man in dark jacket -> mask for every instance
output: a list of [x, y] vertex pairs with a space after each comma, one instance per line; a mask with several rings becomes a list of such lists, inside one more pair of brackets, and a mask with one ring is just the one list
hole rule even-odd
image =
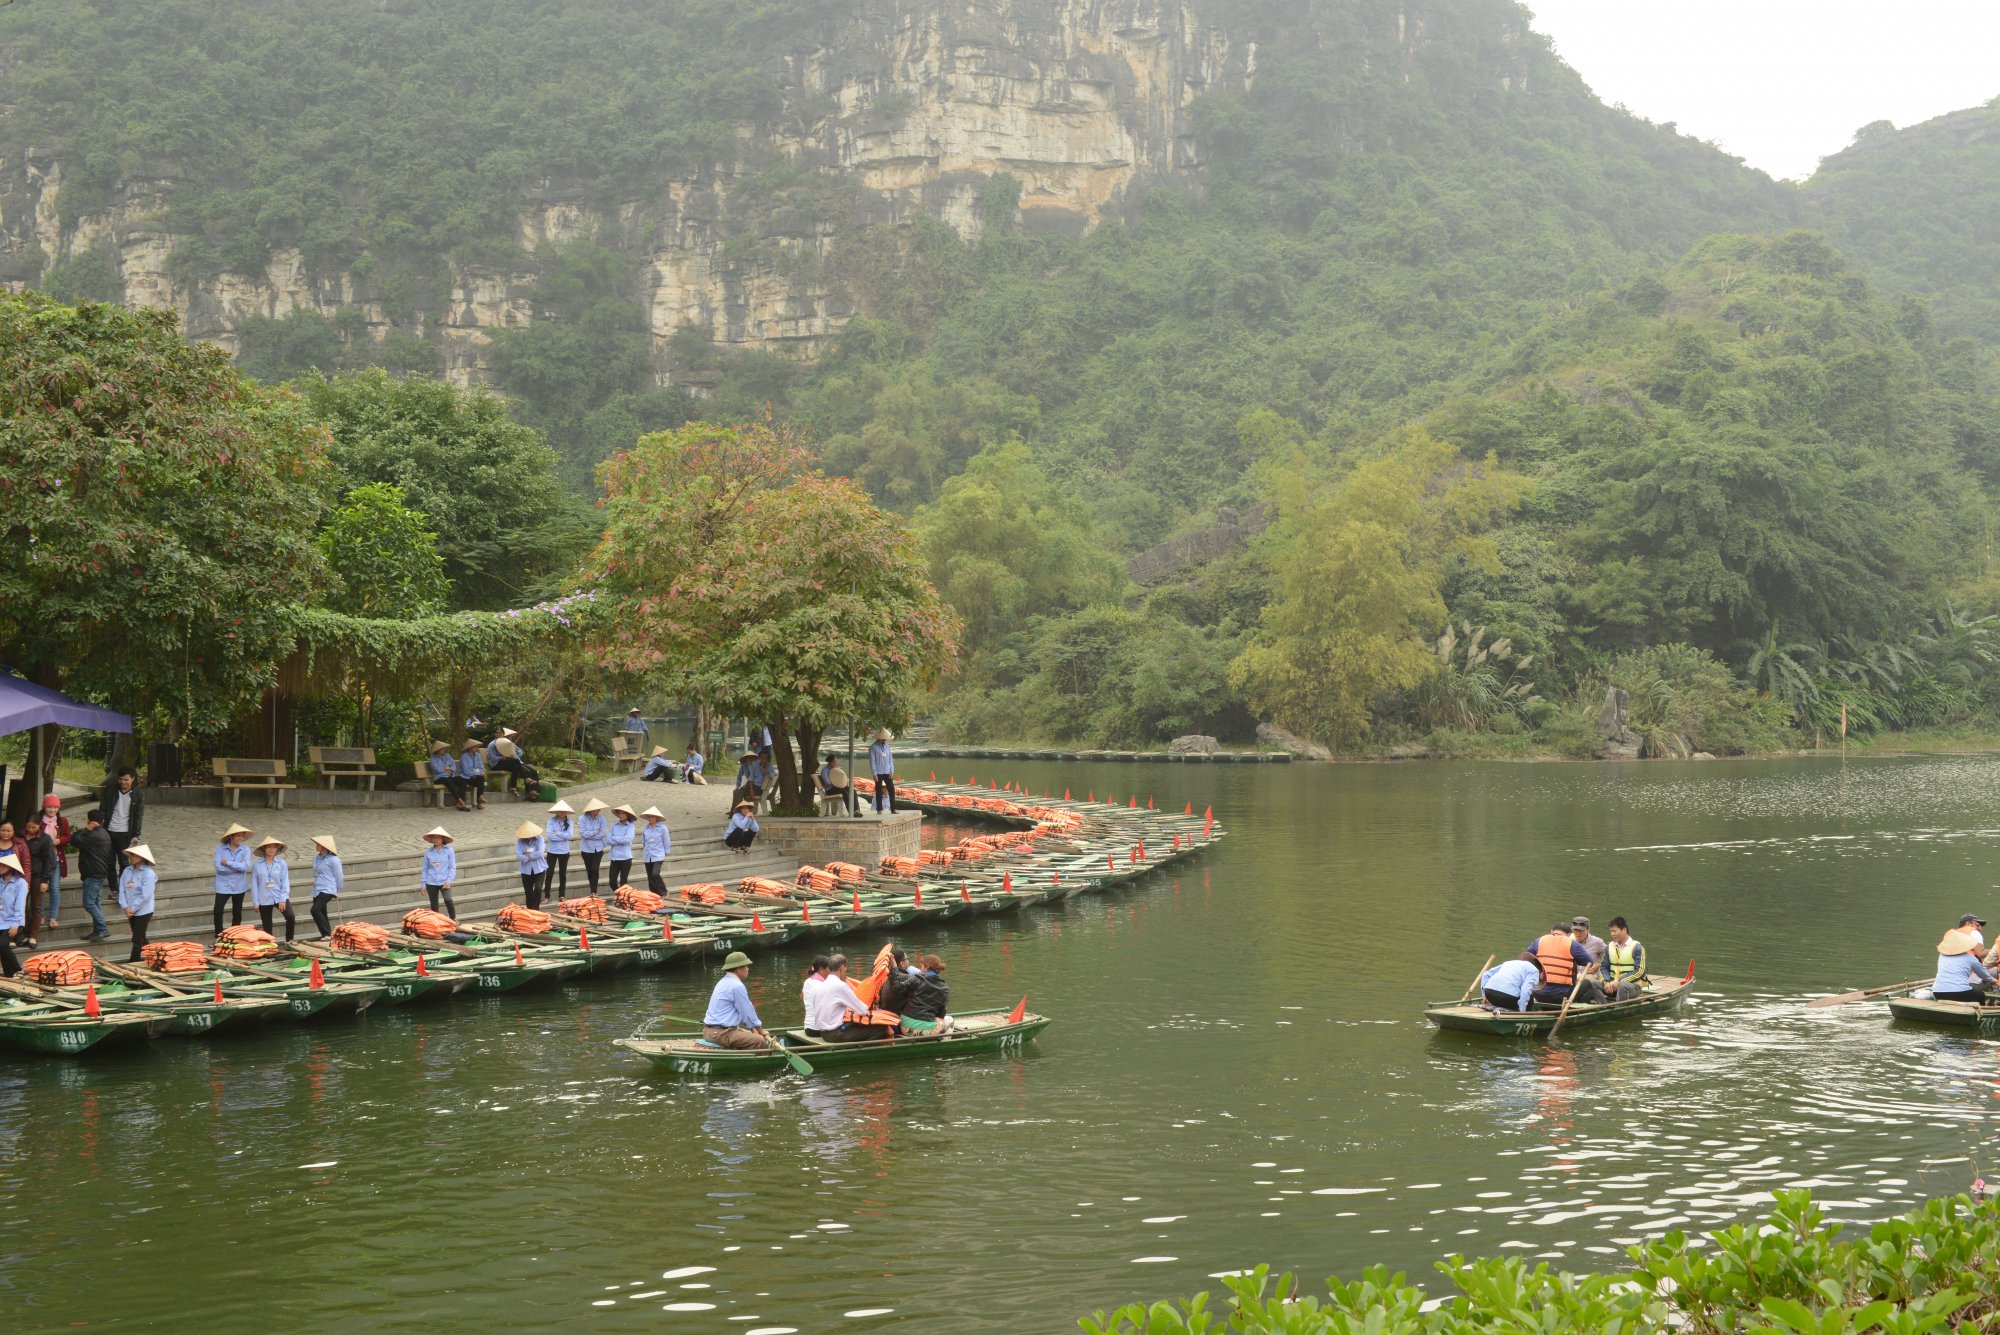
[[144, 806], [143, 792], [136, 786], [136, 771], [126, 766], [104, 787], [99, 807], [103, 814], [105, 826], [110, 835], [115, 856], [121, 857], [126, 849], [141, 838]]
[[93, 931], [85, 937], [86, 942], [108, 940], [110, 936], [101, 908], [103, 894], [115, 878], [117, 870], [112, 838], [103, 823], [103, 811], [93, 808], [86, 816], [86, 828], [73, 834], [72, 846], [77, 852], [82, 888], [82, 903], [93, 924]]
[[901, 1012], [905, 1018], [938, 1022], [946, 1019], [949, 1007], [949, 989], [942, 975], [945, 965], [936, 955], [922, 955], [916, 961], [919, 971], [913, 978], [913, 985], [910, 996]]

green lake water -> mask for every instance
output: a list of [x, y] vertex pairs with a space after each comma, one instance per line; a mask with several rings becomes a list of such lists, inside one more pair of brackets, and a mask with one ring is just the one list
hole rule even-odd
[[[695, 965], [232, 1037], [175, 1039], [77, 1061], [0, 1057], [0, 1280], [9, 1328], [486, 1332], [551, 1327], [668, 1332], [1063, 1331], [1092, 1308], [1221, 1285], [1209, 1276], [1266, 1261], [1316, 1277], [1384, 1262], [1434, 1283], [1431, 1262], [1454, 1252], [1546, 1257], [1572, 1267], [1613, 1266], [1628, 1242], [1673, 1229], [1706, 1230], [1758, 1211], [1777, 1187], [1810, 1185], [1845, 1219], [1881, 1217], [1994, 1172], [2000, 1042], [1892, 1025], [1875, 1004], [1805, 1011], [1805, 998], [1927, 973], [1937, 937], [1966, 909], [2000, 917], [2000, 759], [1622, 765], [1180, 766], [999, 764], [996, 776], [1215, 809], [1230, 838], [1113, 896], [913, 933], [908, 944], [943, 955], [959, 1007], [1027, 1001], [1057, 1021], [1027, 1055], [730, 1084], [677, 1083], [609, 1044], [661, 1010], [695, 1011], [714, 976]], [[1700, 961], [1695, 999], [1680, 1017], [1535, 1043], [1432, 1032], [1421, 1004], [1459, 994], [1488, 953], [1510, 954], [1559, 914], [1627, 915], [1661, 973]], [[810, 948], [760, 957], [750, 984], [768, 1021], [797, 1022], [797, 983]]]

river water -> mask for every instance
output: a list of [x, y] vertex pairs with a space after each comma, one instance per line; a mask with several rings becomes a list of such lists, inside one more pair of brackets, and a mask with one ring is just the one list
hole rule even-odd
[[[1383, 1262], [1434, 1284], [1433, 1261], [1455, 1252], [1546, 1257], [1572, 1267], [1614, 1266], [1624, 1244], [1673, 1229], [1707, 1230], [1757, 1211], [1776, 1187], [1809, 1185], [1845, 1219], [1881, 1217], [1994, 1172], [2000, 1043], [1891, 1025], [1879, 1005], [1803, 1010], [1805, 998], [1927, 973], [1936, 939], [1964, 910], [2000, 918], [2000, 760], [1938, 759], [1622, 765], [1176, 766], [1003, 764], [997, 777], [1215, 809], [1230, 839], [1117, 895], [916, 933], [908, 944], [944, 956], [958, 1005], [1028, 1003], [1057, 1021], [1027, 1055], [724, 1085], [677, 1083], [608, 1045], [649, 1016], [699, 1007], [712, 977], [695, 966], [199, 1042], [176, 1039], [78, 1061], [0, 1057], [0, 1281], [9, 1327], [478, 1332], [574, 1323], [604, 1331], [1063, 1331], [1093, 1308], [1220, 1285], [1209, 1276], [1266, 1261], [1316, 1278]], [[1533, 1043], [1431, 1032], [1422, 1003], [1460, 994], [1481, 962], [1575, 912], [1628, 916], [1662, 973], [1699, 959], [1697, 996], [1681, 1017]], [[751, 985], [767, 1017], [792, 1022], [806, 949], [760, 958]]]

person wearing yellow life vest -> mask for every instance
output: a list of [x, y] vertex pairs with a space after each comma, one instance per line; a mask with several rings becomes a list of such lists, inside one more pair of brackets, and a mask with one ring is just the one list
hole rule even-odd
[[1648, 978], [1645, 947], [1631, 935], [1626, 920], [1620, 916], [1612, 919], [1606, 928], [1611, 938], [1607, 944], [1604, 966], [1606, 973], [1606, 993], [1612, 1001], [1632, 1000], [1640, 995]]
[[1568, 999], [1574, 986], [1576, 1002], [1589, 1004], [1603, 1001], [1603, 991], [1594, 975], [1597, 965], [1586, 948], [1572, 937], [1572, 923], [1568, 919], [1557, 921], [1548, 933], [1530, 942], [1528, 950], [1542, 966], [1545, 982], [1534, 994], [1537, 1002], [1560, 1004]]

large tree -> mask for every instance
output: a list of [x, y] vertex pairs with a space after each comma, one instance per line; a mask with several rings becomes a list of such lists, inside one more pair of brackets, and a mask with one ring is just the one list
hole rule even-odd
[[218, 350], [184, 341], [169, 313], [127, 311], [103, 304], [70, 307], [32, 293], [0, 296], [0, 636], [12, 667], [31, 679], [140, 715], [158, 710], [173, 731], [217, 732], [272, 683], [275, 665], [293, 642], [287, 610], [312, 599], [326, 570], [313, 534], [327, 487], [326, 434], [295, 394], [249, 383]]
[[580, 502], [563, 490], [556, 474], [556, 457], [536, 432], [513, 421], [497, 396], [419, 377], [400, 378], [372, 369], [331, 378], [312, 376], [293, 382], [333, 431], [332, 459], [349, 488], [384, 482], [401, 488], [405, 504], [427, 517], [437, 534], [457, 609], [500, 609], [515, 606], [544, 591], [547, 580], [565, 571], [588, 542], [587, 524], [579, 535]]
[[798, 809], [807, 799], [801, 776], [827, 726], [841, 720], [895, 721], [912, 693], [929, 686], [955, 655], [960, 623], [936, 593], [903, 522], [873, 505], [853, 482], [819, 474], [803, 438], [763, 421], [734, 427], [699, 423], [647, 437], [601, 466], [606, 534], [586, 564], [585, 585], [598, 593], [599, 659], [612, 672], [644, 678], [657, 690], [769, 723], [777, 737], [782, 805]]

